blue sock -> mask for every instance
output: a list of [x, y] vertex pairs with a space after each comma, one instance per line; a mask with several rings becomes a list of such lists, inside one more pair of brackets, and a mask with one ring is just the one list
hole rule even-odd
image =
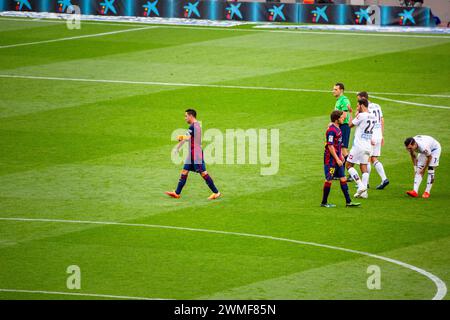
[[179, 180], [177, 188], [175, 192], [179, 195], [181, 192], [183, 188], [186, 183], [187, 179], [187, 175], [181, 174], [181, 176]]
[[327, 202], [328, 197], [331, 189], [331, 182], [326, 181], [324, 184], [323, 191], [323, 195], [322, 204], [326, 204]]
[[217, 193], [219, 192], [215, 185], [214, 184], [214, 183], [211, 177], [207, 174], [204, 176], [202, 176], [206, 183], [213, 193]]
[[341, 189], [345, 197], [346, 201], [346, 203], [350, 203], [351, 201], [351, 200], [348, 190], [349, 190], [348, 187], [347, 182], [342, 183], [341, 181]]

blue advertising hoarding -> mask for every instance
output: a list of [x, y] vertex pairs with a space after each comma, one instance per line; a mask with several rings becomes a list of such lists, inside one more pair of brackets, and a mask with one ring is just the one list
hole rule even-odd
[[[231, 20], [255, 22], [279, 22], [321, 24], [350, 25], [377, 24], [384, 26], [432, 26], [433, 22], [430, 9], [426, 7], [420, 8], [412, 8], [383, 6], [379, 7], [379, 16], [375, 13], [372, 7], [343, 5], [286, 3], [272, 2], [233, 2], [213, 0], [209, 1], [197, 0], [0, 0], [0, 11], [19, 11], [52, 12], [63, 13], [72, 5], [79, 5], [82, 14], [150, 17], [222, 20]], [[379, 17], [380, 21], [376, 21]]]

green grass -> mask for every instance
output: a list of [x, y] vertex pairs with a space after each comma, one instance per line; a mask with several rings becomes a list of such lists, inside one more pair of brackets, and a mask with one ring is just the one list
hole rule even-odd
[[[155, 82], [213, 84], [330, 90], [328, 93], [68, 81], [0, 78], [0, 217], [103, 221], [175, 226], [264, 235], [337, 246], [382, 255], [425, 269], [450, 285], [450, 225], [448, 188], [450, 156], [449, 110], [380, 101], [386, 119], [385, 146], [381, 158], [391, 183], [385, 191], [371, 190], [361, 209], [346, 209], [338, 184], [333, 185], [330, 200], [339, 206], [331, 211], [319, 207], [323, 181], [323, 140], [329, 114], [336, 102], [330, 92], [334, 82], [343, 81], [349, 91], [435, 94], [450, 95], [450, 39], [446, 37], [431, 38], [354, 36], [335, 34], [255, 31], [251, 29], [175, 28], [161, 26], [153, 29], [66, 41], [0, 49], [0, 74]], [[173, 299], [432, 299], [437, 289], [428, 278], [395, 264], [347, 252], [267, 239], [170, 229], [123, 226], [0, 220], [0, 289], [55, 291]], [[274, 176], [260, 176], [260, 165], [206, 165], [224, 197], [216, 202], [207, 202], [209, 191], [200, 177], [191, 174], [180, 200], [168, 199], [162, 192], [175, 188], [181, 167], [171, 162], [170, 153], [174, 143], [170, 138], [173, 130], [187, 127], [183, 120], [185, 108], [195, 106], [205, 129], [259, 128], [280, 129], [280, 171]], [[404, 137], [425, 133], [440, 140], [443, 150], [430, 200], [406, 198], [405, 191], [412, 187], [413, 170], [403, 144]], [[67, 30], [64, 24], [0, 19], [0, 46], [128, 29], [129, 25], [82, 24], [82, 30]], [[76, 299], [82, 297], [0, 291], [0, 299]], [[379, 96], [410, 102], [450, 106], [450, 99], [383, 94]], [[382, 290], [367, 290], [367, 266], [376, 264], [382, 269]], [[82, 290], [70, 291], [66, 286], [68, 265], [80, 265]], [[370, 185], [375, 186], [380, 180], [374, 170]], [[348, 94], [354, 105], [356, 96]]]

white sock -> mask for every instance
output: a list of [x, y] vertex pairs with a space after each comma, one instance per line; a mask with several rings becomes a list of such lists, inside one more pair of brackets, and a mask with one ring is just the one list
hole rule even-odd
[[353, 179], [357, 184], [360, 189], [361, 187], [362, 189], [363, 185], [359, 176], [356, 170], [352, 167], [348, 169], [348, 172]]
[[[367, 170], [368, 176], [366, 186], [369, 184], [369, 180], [371, 171], [371, 164], [370, 161], [367, 165]], [[363, 184], [364, 182], [364, 176], [362, 176]]]
[[362, 184], [366, 189], [367, 187], [367, 186], [369, 179], [369, 173], [367, 172], [363, 173], [362, 174]]
[[416, 173], [415, 175], [414, 182], [414, 191], [418, 192], [420, 184], [421, 184], [423, 178], [421, 174]]
[[381, 177], [382, 181], [384, 181], [388, 178], [387, 177], [385, 173], [384, 168], [381, 162], [377, 161], [374, 164], [376, 170], [380, 177]]
[[426, 192], [430, 193], [434, 180], [434, 170], [428, 170], [427, 184], [425, 192]]

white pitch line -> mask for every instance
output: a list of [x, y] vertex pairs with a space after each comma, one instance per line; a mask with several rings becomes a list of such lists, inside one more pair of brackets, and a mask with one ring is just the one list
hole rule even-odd
[[[376, 92], [371, 92], [371, 96], [372, 94], [381, 95], [387, 95], [406, 96], [423, 97], [427, 97], [446, 98], [450, 98], [450, 95], [438, 94], [430, 94], [412, 93], [394, 93]], [[352, 92], [348, 91], [351, 93], [355, 93], [356, 94], [358, 92]]]
[[264, 239], [287, 242], [324, 248], [347, 252], [370, 257], [392, 263], [416, 272], [428, 278], [435, 284], [437, 290], [432, 300], [441, 300], [447, 295], [447, 288], [445, 282], [435, 275], [421, 268], [390, 258], [366, 252], [329, 245], [277, 237], [262, 235], [245, 233], [233, 232], [214, 230], [172, 226], [160, 225], [145, 224], [97, 221], [70, 220], [35, 218], [0, 218], [0, 220], [11, 221], [34, 222], [39, 222], [85, 224], [109, 225], [120, 226], [156, 228], [200, 232], [218, 234], [231, 235]]
[[[269, 87], [247, 86], [226, 85], [212, 84], [177, 83], [141, 81], [119, 80], [97, 79], [75, 78], [53, 77], [49, 77], [25, 75], [16, 75], [0, 74], [0, 78], [14, 78], [27, 79], [44, 80], [67, 81], [85, 82], [108, 83], [133, 84], [162, 86], [185, 87], [203, 87], [214, 88], [237, 89], [256, 90], [279, 91], [304, 92], [331, 93], [331, 90], [310, 89], [298, 88]], [[448, 106], [438, 106], [426, 104], [422, 104], [398, 100], [395, 100], [371, 95], [375, 94], [408, 96], [427, 97], [431, 97], [450, 98], [450, 95], [428, 94], [395, 93], [388, 93], [370, 92], [371, 96], [378, 99], [407, 104], [443, 109], [450, 109]], [[348, 91], [346, 92], [356, 94], [356, 91]]]
[[15, 44], [0, 46], [0, 49], [10, 48], [23, 46], [34, 45], [38, 44], [49, 43], [79, 39], [86, 38], [103, 36], [122, 33], [142, 30], [154, 28], [157, 28], [157, 26], [146, 26], [148, 27], [136, 28], [132, 28], [123, 30], [119, 30], [108, 32], [99, 33], [79, 36], [77, 36], [62, 38], [47, 40], [32, 42]]
[[117, 299], [140, 300], [169, 300], [167, 299], [155, 298], [137, 297], [129, 296], [113, 295], [99, 294], [87, 293], [65, 292], [34, 290], [10, 289], [6, 289], [0, 288], [0, 292], [24, 293], [39, 294], [62, 295], [80, 296], [91, 297], [95, 297], [108, 298]]
[[354, 32], [348, 31], [349, 32], [316, 31], [308, 31], [298, 30], [294, 31], [282, 30], [272, 30], [262, 29], [268, 32], [280, 32], [284, 33], [303, 34], [312, 34], [329, 35], [352, 36], [361, 36], [384, 37], [390, 37], [413, 38], [431, 38], [449, 39], [450, 36], [428, 35], [422, 35], [400, 34], [374, 33], [370, 33], [367, 31], [358, 31]]
[[432, 108], [446, 109], [450, 109], [450, 107], [448, 106], [443, 106], [435, 105], [420, 103], [405, 101], [401, 100], [397, 100], [388, 98], [376, 96], [371, 94], [370, 96], [376, 99], [393, 102], [401, 104], [405, 104], [409, 105], [425, 107]]

